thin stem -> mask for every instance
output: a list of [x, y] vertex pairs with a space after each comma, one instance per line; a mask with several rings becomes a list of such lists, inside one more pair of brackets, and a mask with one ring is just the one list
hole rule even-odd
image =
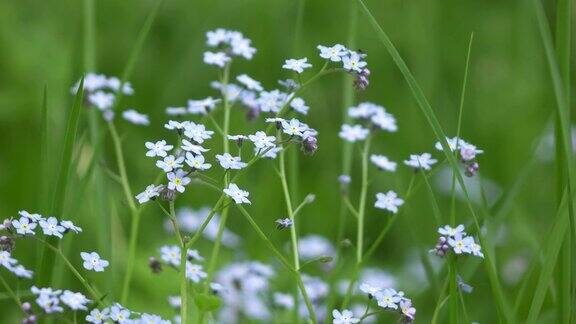
[[450, 324], [454, 324], [458, 323], [458, 299], [457, 282], [456, 267], [456, 263], [455, 256], [451, 255], [449, 259], [449, 271], [450, 293]]
[[307, 293], [300, 274], [297, 269], [293, 268], [287, 260], [286, 260], [281, 252], [277, 250], [275, 246], [261, 229], [251, 216], [242, 205], [237, 204], [236, 206], [245, 217], [261, 239], [265, 242], [268, 247], [276, 256], [286, 269], [288, 269], [296, 278], [297, 283], [306, 305], [310, 316], [313, 323], [317, 323], [317, 319], [316, 314], [311, 302]]
[[[188, 285], [186, 275], [187, 253], [188, 249], [187, 248], [184, 240], [181, 234], [176, 217], [175, 209], [174, 205], [174, 201], [170, 201], [169, 206], [169, 217], [173, 226], [174, 231], [180, 247], [180, 266], [179, 270], [180, 274], [180, 292], [181, 304], [180, 309], [181, 323], [184, 324], [188, 323], [188, 314], [187, 310], [188, 304], [187, 297], [188, 299], [187, 287]], [[162, 206], [160, 207], [166, 212]]]
[[289, 219], [293, 222], [290, 228], [291, 236], [291, 240], [293, 255], [294, 268], [299, 270], [300, 266], [298, 249], [298, 245], [295, 220], [292, 205], [290, 193], [288, 186], [287, 181], [285, 166], [285, 155], [283, 151], [279, 155], [279, 174], [283, 191], [287, 211]]
[[26, 314], [26, 312], [23, 307], [19, 297], [18, 297], [14, 291], [8, 284], [3, 277], [3, 276], [0, 275], [0, 282], [4, 287], [6, 290], [8, 294], [15, 302], [23, 313]]
[[365, 142], [364, 148], [362, 152], [362, 172], [361, 189], [360, 200], [358, 210], [358, 217], [357, 240], [357, 249], [356, 258], [357, 264], [362, 262], [364, 231], [364, 223], [366, 200], [368, 185], [368, 164], [369, 154], [372, 136], [369, 135]]

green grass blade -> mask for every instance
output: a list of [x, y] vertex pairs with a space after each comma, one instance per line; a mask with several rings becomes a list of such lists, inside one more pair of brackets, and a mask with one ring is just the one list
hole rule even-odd
[[[446, 140], [446, 136], [440, 124], [423, 92], [406, 64], [388, 36], [380, 26], [375, 18], [371, 13], [362, 0], [357, 0], [362, 10], [382, 43], [406, 80], [417, 103], [433, 131], [437, 140], [441, 143], [445, 156], [451, 165], [464, 194], [469, 208], [475, 222], [481, 245], [487, 245], [487, 237], [482, 237], [480, 229], [480, 225], [472, 204], [462, 176], [459, 169], [458, 162], [450, 150]], [[499, 318], [503, 322], [514, 322], [505, 297], [499, 281], [498, 275], [490, 253], [486, 253], [484, 262], [490, 281], [493, 290]]]
[[[72, 108], [69, 114], [63, 144], [63, 149], [58, 176], [54, 190], [54, 194], [50, 210], [51, 214], [61, 218], [65, 201], [66, 192], [70, 170], [72, 162], [72, 156], [78, 127], [83, 98], [84, 90], [83, 86], [84, 82], [84, 78], [82, 78], [79, 83], [78, 91], [77, 91]], [[38, 284], [45, 286], [49, 284], [52, 276], [54, 266], [55, 256], [49, 247], [45, 247], [41, 258], [38, 279]], [[56, 237], [51, 237], [46, 240], [53, 245], [57, 245], [58, 241]]]
[[43, 94], [41, 114], [41, 119], [40, 149], [41, 173], [41, 200], [41, 209], [43, 213], [48, 212], [49, 204], [49, 199], [47, 198], [49, 195], [49, 158], [48, 152], [50, 151], [49, 146], [48, 127], [48, 94], [47, 85], [44, 86]]
[[549, 240], [546, 246], [544, 254], [545, 256], [545, 260], [539, 276], [526, 323], [536, 323], [538, 320], [542, 305], [545, 299], [546, 293], [552, 279], [553, 272], [558, 256], [561, 247], [565, 237], [569, 223], [569, 214], [566, 213], [567, 205], [571, 203], [571, 199], [564, 194], [564, 198], [556, 216], [555, 217], [555, 223], [549, 236]]

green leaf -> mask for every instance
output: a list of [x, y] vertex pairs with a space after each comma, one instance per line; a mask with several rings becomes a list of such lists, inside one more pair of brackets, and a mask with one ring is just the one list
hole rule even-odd
[[196, 305], [200, 311], [205, 312], [210, 312], [216, 310], [221, 306], [222, 302], [219, 298], [213, 295], [203, 293], [199, 293], [194, 296], [194, 300]]
[[[84, 77], [79, 82], [78, 90], [75, 96], [74, 103], [69, 114], [63, 144], [63, 149], [58, 176], [54, 190], [54, 194], [50, 210], [50, 214], [56, 217], [61, 217], [64, 205], [69, 174], [73, 158], [72, 155], [77, 133], [78, 126], [83, 99], [84, 90], [83, 86], [84, 82]], [[40, 264], [38, 280], [39, 284], [44, 286], [49, 284], [51, 279], [55, 260], [55, 256], [48, 246], [45, 246], [41, 259]], [[58, 245], [58, 239], [52, 236], [47, 239], [47, 242], [53, 245]]]

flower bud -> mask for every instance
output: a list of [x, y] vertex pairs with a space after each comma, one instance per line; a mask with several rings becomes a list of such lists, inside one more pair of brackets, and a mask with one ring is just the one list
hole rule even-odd
[[148, 261], [148, 264], [152, 272], [158, 274], [156, 273], [160, 273], [162, 270], [162, 265], [159, 261], [159, 260], [154, 257], [150, 257]]
[[311, 136], [307, 137], [302, 141], [302, 150], [307, 154], [313, 154], [318, 148], [318, 142], [316, 138], [317, 137]]

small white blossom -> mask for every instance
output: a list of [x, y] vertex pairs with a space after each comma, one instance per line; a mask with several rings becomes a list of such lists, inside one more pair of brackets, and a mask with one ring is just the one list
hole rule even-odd
[[252, 135], [247, 136], [253, 143], [256, 148], [261, 149], [262, 149], [275, 146], [274, 142], [276, 138], [273, 136], [267, 136], [266, 132], [261, 131], [259, 131]]
[[186, 115], [187, 111], [188, 112], [186, 107], [167, 107], [165, 110], [166, 114], [170, 116], [179, 116]]
[[333, 320], [332, 324], [352, 324], [359, 323], [360, 319], [359, 318], [355, 318], [353, 313], [349, 310], [345, 309], [341, 312], [338, 310], [334, 309], [332, 312]]
[[114, 94], [108, 93], [106, 93], [102, 91], [98, 91], [88, 96], [88, 101], [94, 106], [100, 110], [103, 111], [110, 109], [111, 109], [114, 103], [115, 98]]
[[470, 244], [470, 249], [472, 254], [479, 257], [484, 258], [484, 255], [481, 250], [481, 246], [475, 242], [473, 240]]
[[155, 143], [151, 142], [147, 142], [145, 143], [145, 147], [149, 150], [146, 154], [146, 156], [150, 157], [154, 157], [158, 156], [161, 157], [165, 157], [167, 156], [167, 152], [171, 150], [174, 147], [171, 145], [167, 145], [165, 140], [161, 140]]
[[187, 152], [186, 155], [186, 159], [185, 161], [192, 169], [197, 170], [206, 170], [211, 168], [211, 164], [209, 163], [205, 163], [205, 157], [201, 155], [197, 155], [195, 156], [189, 152]]
[[374, 154], [370, 156], [370, 161], [380, 169], [392, 172], [396, 171], [397, 163], [395, 162], [390, 161], [386, 156], [382, 155], [374, 155]]
[[463, 235], [467, 234], [464, 232], [465, 228], [464, 225], [461, 224], [454, 228], [453, 228], [449, 225], [445, 225], [445, 226], [438, 229], [438, 233], [445, 236], [450, 237], [451, 237], [455, 236], [459, 234]]
[[175, 158], [173, 155], [169, 155], [163, 158], [163, 160], [159, 160], [156, 162], [156, 166], [163, 170], [165, 172], [170, 172], [174, 170], [182, 167], [182, 163], [185, 159], [182, 157]]
[[135, 197], [138, 201], [140, 204], [145, 203], [154, 198], [158, 196], [159, 196], [159, 187], [158, 187], [153, 184], [147, 186], [144, 192], [140, 193]]
[[12, 266], [17, 264], [18, 261], [16, 259], [12, 258], [10, 253], [7, 251], [0, 251], [0, 265], [1, 265], [7, 268], [11, 268]]
[[216, 108], [216, 105], [222, 100], [220, 99], [215, 99], [211, 97], [210, 97], [200, 100], [188, 100], [187, 105], [187, 111], [192, 114], [197, 114], [204, 115]]
[[35, 234], [34, 229], [36, 228], [37, 224], [29, 221], [31, 220], [27, 217], [22, 217], [18, 220], [14, 220], [12, 221], [12, 225], [16, 230], [17, 234], [25, 235], [30, 234], [34, 235]]
[[207, 149], [199, 145], [196, 145], [185, 139], [182, 139], [182, 145], [181, 147], [184, 151], [191, 152], [196, 155], [201, 155], [204, 153], [209, 151], [209, 149]]
[[273, 297], [275, 306], [276, 305], [282, 307], [286, 309], [293, 309], [294, 305], [294, 300], [293, 296], [289, 294], [279, 293], [274, 293]]
[[75, 225], [72, 221], [66, 220], [62, 221], [60, 223], [61, 227], [62, 226], [67, 230], [73, 231], [73, 232], [77, 234], [81, 232], [82, 232], [82, 228], [79, 227]]
[[41, 220], [39, 223], [42, 229], [44, 234], [48, 236], [55, 236], [59, 238], [63, 237], [62, 233], [66, 230], [64, 227], [58, 224], [58, 220], [54, 217], [49, 217], [49, 218], [45, 220]]
[[360, 284], [359, 289], [370, 296], [375, 296], [382, 291], [382, 288], [377, 286], [374, 286], [368, 283], [364, 282], [365, 283]]
[[366, 139], [366, 138], [369, 134], [369, 130], [359, 125], [353, 125], [343, 124], [340, 132], [339, 135], [341, 138], [349, 142], [354, 142]]
[[83, 263], [83, 267], [88, 270], [92, 270], [96, 272], [103, 272], [105, 269], [109, 264], [108, 260], [101, 259], [98, 253], [94, 252], [81, 252], [80, 255], [84, 262]]
[[460, 149], [460, 155], [463, 161], [471, 161], [475, 159], [477, 154], [479, 154], [483, 153], [483, 150], [478, 149], [477, 147], [471, 144], [467, 143], [463, 143], [463, 144]]
[[376, 295], [377, 302], [379, 307], [394, 309], [398, 309], [398, 305], [397, 304], [402, 300], [401, 298], [394, 289], [388, 289], [390, 288], [386, 289]]
[[197, 264], [193, 264], [190, 262], [186, 262], [186, 277], [195, 283], [199, 282], [203, 279], [207, 277], [207, 273], [203, 271], [203, 267], [202, 266]]
[[343, 66], [344, 69], [349, 71], [362, 72], [363, 68], [368, 64], [364, 61], [362, 61], [362, 57], [357, 53], [353, 52], [351, 52], [349, 56], [345, 56], [342, 58]]
[[300, 74], [301, 73], [306, 69], [313, 66], [311, 64], [307, 63], [307, 57], [300, 59], [287, 59], [282, 67], [285, 69], [292, 70]]
[[208, 51], [203, 53], [203, 62], [209, 65], [214, 65], [222, 68], [232, 59], [224, 53], [222, 52], [212, 52]]
[[33, 275], [33, 273], [32, 271], [25, 268], [21, 265], [17, 265], [15, 266], [10, 267], [7, 269], [16, 275], [16, 276], [20, 278], [24, 278], [31, 279]]
[[292, 119], [289, 121], [285, 120], [281, 122], [282, 126], [282, 129], [285, 134], [293, 136], [302, 136], [307, 129], [308, 131], [308, 126], [305, 124], [296, 119]]
[[119, 304], [114, 304], [110, 309], [110, 316], [109, 318], [114, 321], [122, 324], [127, 323], [129, 323], [129, 318], [131, 315], [131, 311], [125, 308]]
[[87, 310], [86, 303], [87, 305], [90, 301], [84, 295], [78, 292], [72, 292], [68, 290], [65, 290], [60, 297], [60, 300], [71, 309], [75, 311], [78, 310]]
[[150, 123], [148, 116], [144, 114], [142, 114], [137, 111], [133, 109], [131, 109], [123, 111], [122, 116], [124, 119], [134, 124], [139, 125], [149, 125]]
[[388, 191], [386, 194], [382, 193], [377, 193], [376, 196], [377, 200], [374, 205], [376, 208], [383, 209], [387, 210], [395, 214], [398, 212], [398, 207], [404, 203], [403, 199], [398, 198], [397, 194], [393, 191]]
[[304, 115], [307, 115], [309, 108], [303, 99], [299, 97], [295, 97], [290, 103], [290, 107], [296, 111]]
[[165, 124], [164, 127], [169, 130], [180, 130], [184, 129], [184, 128], [188, 122], [186, 121], [180, 122], [172, 120], [169, 120], [168, 123]]
[[229, 188], [223, 189], [224, 193], [231, 197], [234, 200], [236, 204], [240, 204], [245, 203], [251, 204], [250, 200], [248, 200], [249, 192], [243, 190], [239, 188], [236, 184], [232, 183], [230, 183], [228, 187]]
[[471, 248], [472, 243], [474, 243], [472, 237], [463, 236], [463, 235], [459, 233], [452, 237], [448, 238], [448, 243], [453, 249], [456, 254], [467, 253], [472, 253], [472, 246]]
[[399, 304], [402, 314], [411, 320], [413, 320], [416, 312], [416, 310], [412, 305], [412, 303], [410, 299], [402, 299]]
[[320, 57], [327, 59], [333, 62], [338, 62], [342, 61], [342, 57], [347, 55], [348, 54], [348, 50], [343, 45], [339, 44], [335, 44], [334, 46], [330, 47], [319, 45], [317, 47], [320, 51]]
[[243, 168], [247, 166], [247, 164], [243, 162], [242, 162], [240, 157], [235, 157], [228, 153], [225, 153], [221, 155], [216, 155], [216, 157], [220, 164], [222, 168], [227, 169], [233, 169], [238, 170]]
[[192, 122], [188, 123], [185, 127], [184, 135], [191, 139], [195, 142], [199, 144], [202, 144], [206, 139], [210, 139], [212, 136], [214, 132], [206, 130], [205, 126], [201, 124], [196, 124]]
[[86, 316], [85, 320], [90, 323], [96, 324], [100, 324], [105, 323], [105, 322], [109, 317], [109, 309], [107, 308], [101, 311], [95, 308], [90, 312], [90, 314]]
[[36, 213], [32, 213], [32, 214], [24, 210], [21, 211], [19, 211], [18, 214], [23, 217], [25, 217], [34, 222], [37, 222], [45, 218], [41, 215]]
[[371, 119], [372, 123], [381, 129], [391, 132], [396, 132], [398, 129], [396, 122], [396, 120], [393, 115], [389, 114], [390, 113], [380, 111], [372, 116], [371, 115]]
[[251, 90], [258, 91], [258, 92], [263, 90], [263, 89], [260, 83], [249, 76], [245, 74], [244, 74], [237, 76], [237, 78], [236, 79], [248, 89]]
[[432, 165], [434, 165], [437, 161], [436, 159], [432, 159], [431, 154], [429, 153], [424, 153], [420, 155], [415, 154], [411, 154], [409, 160], [404, 160], [404, 164], [413, 168], [416, 169], [430, 170]]
[[161, 256], [160, 256], [162, 260], [171, 265], [176, 266], [180, 265], [181, 256], [180, 255], [181, 251], [180, 247], [174, 245], [172, 246], [162, 246], [160, 249]]
[[265, 158], [272, 159], [276, 159], [276, 158], [278, 154], [282, 149], [282, 147], [278, 146], [273, 146], [275, 147], [263, 148], [265, 149], [260, 149], [256, 147], [254, 148], [255, 150], [255, 155], [262, 154], [262, 157]]
[[173, 190], [175, 190], [181, 193], [185, 192], [185, 186], [189, 184], [191, 180], [190, 178], [186, 176], [186, 172], [180, 169], [179, 169], [175, 171], [177, 172], [171, 172], [167, 174], [167, 177], [169, 181], [168, 185], [168, 189]]

